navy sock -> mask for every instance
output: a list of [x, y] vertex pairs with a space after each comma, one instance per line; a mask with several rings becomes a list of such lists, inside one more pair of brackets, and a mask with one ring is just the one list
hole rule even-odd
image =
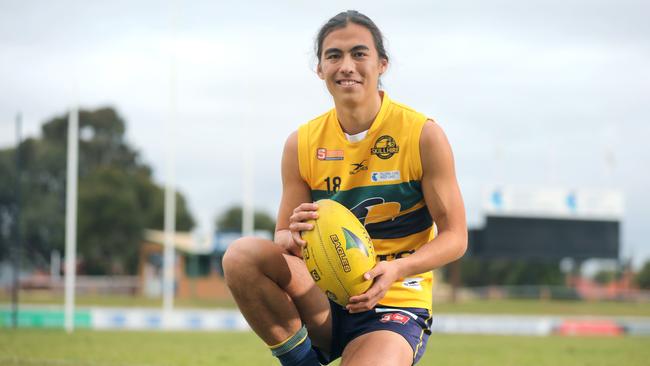
[[320, 366], [316, 353], [311, 346], [311, 342], [307, 334], [307, 329], [303, 326], [300, 330], [289, 339], [279, 346], [272, 348], [272, 354], [278, 358], [283, 366]]

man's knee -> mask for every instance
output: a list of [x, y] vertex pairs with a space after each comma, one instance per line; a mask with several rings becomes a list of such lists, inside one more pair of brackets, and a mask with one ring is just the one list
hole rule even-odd
[[250, 270], [255, 264], [255, 247], [259, 239], [252, 237], [243, 237], [236, 240], [228, 246], [222, 260], [222, 265], [227, 283], [243, 271]]

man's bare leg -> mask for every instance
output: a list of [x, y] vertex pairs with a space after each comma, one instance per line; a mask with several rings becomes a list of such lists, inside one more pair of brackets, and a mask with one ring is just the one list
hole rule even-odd
[[279, 344], [295, 334], [305, 324], [312, 342], [323, 350], [328, 351], [331, 337], [331, 317], [327, 298], [315, 285], [301, 259], [284, 253], [278, 246], [268, 240], [247, 237], [238, 240], [231, 244], [223, 259], [223, 265], [227, 283], [242, 313], [251, 327], [267, 345]]
[[341, 366], [405, 366], [412, 365], [413, 361], [413, 350], [410, 344], [399, 334], [391, 331], [383, 330], [364, 334], [353, 340], [346, 346], [342, 355]]

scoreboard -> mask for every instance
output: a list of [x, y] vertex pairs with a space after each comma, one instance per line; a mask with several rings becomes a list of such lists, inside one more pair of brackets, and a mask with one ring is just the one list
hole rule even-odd
[[558, 260], [567, 257], [579, 260], [593, 258], [599, 258], [618, 259], [619, 253], [620, 223], [617, 221], [522, 217], [487, 216], [485, 228], [470, 235], [472, 250], [470, 254], [485, 258], [539, 259], [544, 260]]
[[560, 260], [567, 257], [579, 260], [593, 258], [618, 259], [620, 244], [620, 230], [623, 207], [623, 195], [616, 191], [610, 191], [554, 189], [531, 189], [497, 188], [489, 191], [484, 197], [485, 222], [482, 228], [471, 230], [469, 234], [470, 255], [488, 259], [495, 258], [518, 259]]

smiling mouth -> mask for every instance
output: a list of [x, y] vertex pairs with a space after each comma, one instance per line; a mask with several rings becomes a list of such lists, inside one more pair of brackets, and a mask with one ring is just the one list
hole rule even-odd
[[339, 85], [346, 86], [351, 86], [356, 85], [361, 83], [358, 81], [346, 79], [347, 80], [338, 80], [335, 82]]

